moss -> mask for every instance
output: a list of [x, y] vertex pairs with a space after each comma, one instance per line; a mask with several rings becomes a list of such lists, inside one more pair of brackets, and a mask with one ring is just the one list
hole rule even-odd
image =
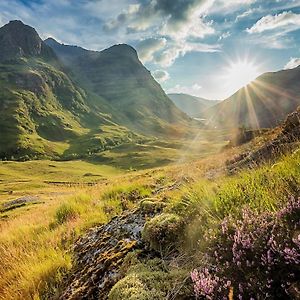
[[188, 272], [175, 270], [169, 271], [164, 270], [163, 263], [160, 259], [147, 260], [146, 263], [138, 263], [130, 268], [126, 276], [114, 285], [109, 294], [109, 300], [150, 300], [154, 299], [158, 300], [167, 299], [168, 297], [172, 297], [172, 299], [187, 299], [191, 294], [191, 290], [189, 284], [187, 284], [186, 279], [189, 275]]
[[150, 198], [145, 198], [147, 199], [143, 199], [140, 203], [140, 206], [141, 210], [145, 213], [155, 213], [160, 212], [165, 206], [166, 208], [166, 203], [158, 200], [160, 199]]
[[158, 251], [162, 251], [164, 252], [169, 250], [167, 249], [176, 249], [179, 245], [179, 241], [182, 240], [183, 228], [183, 219], [179, 216], [175, 214], [165, 213], [157, 216], [152, 219], [145, 224], [142, 234], [143, 239], [150, 244], [151, 248]]

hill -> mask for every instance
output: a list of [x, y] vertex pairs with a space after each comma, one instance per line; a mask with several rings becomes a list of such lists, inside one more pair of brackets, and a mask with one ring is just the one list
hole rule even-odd
[[[171, 102], [158, 84], [140, 62], [134, 49], [126, 45], [117, 45], [101, 52], [88, 51], [78, 47], [72, 47], [62, 46], [67, 52], [75, 68], [71, 68], [69, 62], [58, 51], [57, 53], [41, 39], [35, 29], [18, 21], [12, 21], [0, 28], [0, 81], [1, 85], [0, 98], [0, 119], [1, 133], [0, 158], [20, 158], [25, 159], [37, 157], [73, 158], [85, 156], [105, 150], [124, 143], [130, 143], [148, 139], [137, 133], [150, 134], [156, 136], [168, 134], [182, 134], [191, 120]], [[76, 65], [74, 59], [79, 61]]]
[[215, 105], [221, 101], [215, 100], [209, 100], [202, 98], [186, 94], [180, 93], [182, 94], [178, 94], [172, 93], [173, 94], [168, 94], [168, 97], [174, 102], [177, 107], [190, 116], [196, 118], [200, 118], [205, 117], [205, 110]]
[[[115, 45], [102, 51], [90, 51], [79, 47], [60, 44], [53, 39], [48, 39], [44, 42], [51, 47], [69, 70], [72, 77], [77, 83], [79, 83], [88, 91], [107, 100], [111, 108], [112, 118], [121, 124], [134, 130], [145, 133], [154, 135], [181, 131], [182, 127], [190, 122], [189, 118], [172, 103], [160, 86], [153, 78], [150, 73], [142, 64], [139, 60], [136, 51], [130, 46], [125, 44]], [[175, 126], [180, 124], [180, 128]]]
[[288, 70], [284, 70], [276, 72], [265, 73], [249, 84], [238, 91], [232, 96], [211, 108], [207, 112], [207, 117], [210, 125], [221, 127], [233, 127], [244, 126], [247, 128], [260, 128], [275, 127], [283, 121], [289, 113], [293, 112], [300, 104], [300, 87], [299, 83], [300, 77], [300, 67]]

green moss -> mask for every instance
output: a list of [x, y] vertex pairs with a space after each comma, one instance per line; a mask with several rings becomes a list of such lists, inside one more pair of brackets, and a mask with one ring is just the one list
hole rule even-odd
[[[152, 300], [154, 299], [159, 300], [168, 299], [168, 297], [174, 297], [171, 299], [182, 299], [185, 297], [192, 296], [190, 286], [187, 284], [186, 279], [190, 275], [184, 269], [168, 271], [164, 269], [163, 261], [159, 259], [154, 259], [137, 263], [130, 268], [125, 277], [114, 285], [109, 294], [109, 300]], [[130, 260], [136, 262], [136, 260]]]
[[140, 207], [143, 212], [148, 214], [151, 213], [156, 213], [160, 211], [165, 207], [166, 207], [166, 203], [163, 202], [158, 199], [152, 198], [145, 198], [147, 199], [143, 199], [140, 203]]
[[183, 219], [179, 216], [175, 214], [165, 213], [157, 216], [152, 219], [145, 224], [142, 234], [143, 239], [148, 242], [153, 249], [159, 251], [163, 252], [173, 251], [179, 244], [182, 237], [184, 226]]

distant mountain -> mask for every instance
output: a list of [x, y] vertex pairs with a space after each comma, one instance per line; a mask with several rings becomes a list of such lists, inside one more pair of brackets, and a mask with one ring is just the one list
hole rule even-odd
[[112, 109], [110, 112], [114, 120], [123, 125], [137, 131], [149, 134], [169, 133], [176, 132], [180, 128], [176, 125], [186, 126], [190, 121], [187, 115], [180, 111], [166, 95], [159, 84], [154, 80], [150, 73], [142, 64], [139, 60], [135, 49], [130, 46], [125, 44], [115, 45], [101, 52], [95, 51], [90, 51], [79, 47], [64, 45], [59, 43], [53, 39], [48, 39], [44, 42], [50, 46], [68, 69], [74, 81], [81, 84], [85, 89], [93, 94], [106, 99]]
[[300, 103], [300, 67], [288, 70], [284, 70], [276, 72], [265, 73], [249, 84], [238, 91], [232, 96], [213, 107], [208, 109], [206, 113], [206, 118], [209, 119], [209, 124], [213, 126], [224, 127], [233, 127], [244, 126], [248, 128], [264, 128], [273, 127], [283, 122], [288, 114], [296, 110]]
[[189, 116], [199, 118], [205, 117], [205, 113], [204, 113], [208, 108], [213, 106], [219, 103], [221, 101], [215, 100], [209, 100], [202, 98], [186, 94], [180, 93], [181, 94], [170, 93], [172, 94], [168, 94], [169, 98], [174, 102], [176, 106], [189, 115]]
[[122, 143], [137, 142], [146, 138], [137, 132], [154, 135], [167, 134], [180, 134], [191, 120], [173, 104], [137, 58], [135, 50], [128, 45], [117, 45], [101, 52], [90, 51], [77, 47], [61, 45], [62, 52], [53, 46], [54, 40], [42, 41], [34, 28], [26, 25], [19, 21], [13, 21], [0, 28], [0, 149], [0, 158], [23, 157], [78, 157], [101, 151]]

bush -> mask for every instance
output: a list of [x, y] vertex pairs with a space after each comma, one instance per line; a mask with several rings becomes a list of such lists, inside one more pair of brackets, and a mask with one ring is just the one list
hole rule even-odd
[[67, 222], [71, 220], [76, 218], [80, 213], [79, 209], [73, 204], [71, 203], [64, 203], [58, 207], [55, 214], [55, 219], [57, 224], [62, 224]]
[[217, 234], [210, 233], [205, 237], [211, 243], [204, 257], [204, 262], [200, 268], [193, 271], [191, 275], [194, 285], [196, 296], [211, 299], [222, 299], [228, 295], [231, 289], [234, 293], [236, 299], [298, 299], [299, 295], [298, 289], [300, 274], [300, 236], [299, 232], [300, 226], [300, 199], [291, 198], [286, 206], [276, 213], [256, 213], [247, 208], [243, 209], [242, 217], [236, 221], [233, 217], [224, 218], [220, 230]]
[[152, 219], [145, 224], [142, 234], [143, 239], [149, 243], [152, 249], [165, 252], [171, 249], [176, 249], [179, 244], [180, 239], [182, 239], [183, 229], [183, 219], [179, 216], [175, 214], [165, 213], [157, 216]]

